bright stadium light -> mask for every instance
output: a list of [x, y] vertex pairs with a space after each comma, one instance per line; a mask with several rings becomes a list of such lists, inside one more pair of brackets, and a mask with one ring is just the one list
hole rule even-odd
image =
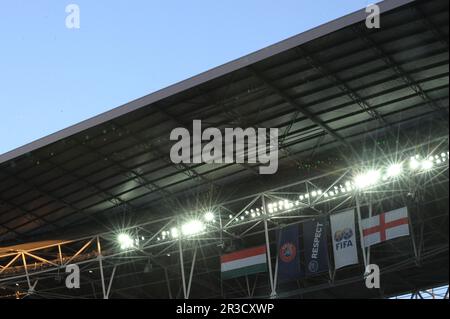
[[413, 156], [410, 160], [409, 167], [410, 165], [410, 169], [415, 170], [419, 169], [421, 165], [419, 161], [418, 160], [418, 156], [414, 157]]
[[178, 238], [179, 234], [178, 229], [175, 227], [174, 226], [171, 230], [170, 235], [171, 233], [172, 238]]
[[386, 177], [389, 178], [393, 178], [397, 177], [402, 174], [403, 170], [403, 164], [399, 163], [397, 163], [389, 166], [386, 171]]
[[433, 168], [434, 164], [432, 159], [426, 159], [421, 162], [421, 168], [424, 170], [431, 170], [429, 169]]
[[121, 233], [117, 236], [117, 240], [119, 244], [121, 249], [124, 250], [130, 249], [134, 247], [134, 241], [131, 237], [131, 236], [125, 233]]
[[211, 222], [214, 221], [215, 217], [213, 212], [209, 211], [204, 214], [204, 218], [207, 222]]
[[197, 220], [193, 220], [191, 221], [186, 223], [182, 225], [181, 230], [181, 231], [184, 236], [190, 236], [198, 234], [204, 231], [205, 227], [205, 226], [201, 221]]
[[381, 174], [379, 170], [371, 170], [367, 172], [359, 175], [355, 178], [354, 182], [355, 186], [359, 189], [363, 189], [374, 185], [378, 183], [379, 179], [380, 181]]

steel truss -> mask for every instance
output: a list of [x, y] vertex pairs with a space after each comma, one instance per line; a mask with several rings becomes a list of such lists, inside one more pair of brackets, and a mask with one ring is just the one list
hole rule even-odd
[[[432, 187], [448, 184], [448, 160], [442, 162], [431, 171], [414, 173], [405, 178], [394, 180], [386, 180], [376, 186], [362, 191], [350, 190], [342, 191], [342, 184], [354, 177], [355, 168], [346, 168], [252, 195], [214, 205], [210, 209], [215, 215], [215, 220], [206, 224], [204, 231], [192, 236], [186, 236], [181, 233], [174, 237], [170, 230], [175, 228], [179, 230], [182, 224], [194, 216], [184, 216], [176, 215], [149, 221], [121, 229], [70, 240], [57, 241], [28, 248], [12, 247], [10, 251], [0, 254], [0, 298], [2, 289], [17, 289], [17, 297], [39, 293], [39, 281], [64, 271], [68, 265], [75, 264], [82, 268], [95, 266], [99, 269], [102, 297], [106, 299], [111, 295], [118, 267], [138, 261], [150, 261], [163, 268], [165, 275], [161, 282], [166, 282], [169, 298], [181, 296], [186, 299], [190, 297], [194, 278], [201, 273], [221, 273], [219, 269], [195, 269], [201, 261], [219, 256], [220, 252], [213, 256], [201, 256], [202, 249], [219, 246], [223, 249], [234, 241], [263, 235], [269, 256], [274, 243], [270, 238], [270, 234], [286, 225], [299, 224], [320, 216], [326, 216], [351, 207], [356, 208], [360, 220], [363, 207], [365, 216], [372, 214], [373, 206], [384, 201], [399, 198], [415, 197], [418, 193], [423, 193]], [[404, 262], [420, 264], [423, 259], [448, 249], [448, 244], [423, 250], [424, 227], [412, 227], [411, 240], [415, 255]], [[169, 265], [159, 262], [158, 257], [171, 254], [178, 255], [181, 278], [181, 286], [177, 296], [172, 292], [171, 275], [168, 271]], [[289, 297], [289, 293], [277, 293], [277, 266], [274, 258], [270, 258], [269, 267], [269, 293], [265, 297]], [[336, 271], [331, 270], [329, 284], [301, 290], [302, 293], [315, 289], [319, 289], [361, 280], [362, 276], [338, 281], [334, 280]], [[119, 232], [130, 234], [135, 241], [132, 249], [122, 250], [118, 246], [116, 237]], [[442, 147], [448, 147], [448, 136], [432, 141], [436, 145], [435, 153], [442, 151]], [[269, 207], [271, 202], [289, 202], [283, 210], [275, 211]], [[252, 288], [247, 277], [245, 289], [249, 297], [254, 295], [257, 280]], [[317, 189], [323, 189], [316, 197], [308, 196], [299, 201], [299, 195], [308, 194]], [[370, 263], [370, 249], [363, 250], [365, 264]], [[406, 264], [391, 265], [383, 271], [392, 271]], [[409, 155], [421, 147], [403, 151]], [[25, 283], [26, 289], [13, 287]], [[209, 283], [195, 282], [206, 288]], [[374, 164], [370, 162], [360, 166], [364, 168]], [[427, 221], [426, 217], [422, 216], [419, 224]], [[224, 297], [223, 291], [214, 297]], [[56, 296], [43, 291], [43, 295]], [[335, 196], [326, 196], [333, 191]], [[418, 233], [413, 232], [418, 228]]]

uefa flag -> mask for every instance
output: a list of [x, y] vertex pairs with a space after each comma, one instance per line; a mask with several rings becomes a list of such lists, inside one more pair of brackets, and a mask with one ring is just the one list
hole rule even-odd
[[331, 230], [333, 246], [335, 269], [338, 269], [350, 265], [358, 263], [358, 259], [355, 226], [355, 213], [353, 209], [348, 211], [330, 216]]
[[299, 239], [298, 225], [294, 225], [283, 228], [277, 233], [278, 251], [278, 282], [284, 282], [292, 280], [296, 280], [302, 276], [300, 263], [299, 252]]

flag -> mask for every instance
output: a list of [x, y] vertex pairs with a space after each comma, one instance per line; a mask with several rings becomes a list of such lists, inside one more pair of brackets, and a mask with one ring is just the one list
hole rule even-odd
[[358, 263], [358, 259], [356, 239], [355, 222], [355, 213], [353, 209], [348, 211], [330, 216], [331, 230], [333, 246], [335, 269], [338, 269], [350, 265]]
[[229, 279], [249, 275], [268, 271], [267, 270], [267, 259], [266, 246], [261, 246], [238, 251], [228, 254], [221, 256], [221, 269], [222, 279]]
[[301, 271], [299, 251], [299, 239], [298, 225], [293, 225], [284, 228], [280, 230], [277, 235], [278, 251], [278, 281], [281, 282], [298, 279], [301, 275]]
[[304, 223], [303, 226], [303, 232], [305, 247], [306, 275], [312, 275], [326, 271], [328, 271], [329, 266], [328, 263], [327, 242], [326, 235], [326, 222], [325, 218], [318, 218], [318, 219]]
[[363, 230], [364, 246], [367, 247], [395, 238], [409, 235], [409, 228], [408, 211], [406, 207], [384, 213], [361, 220], [361, 226]]

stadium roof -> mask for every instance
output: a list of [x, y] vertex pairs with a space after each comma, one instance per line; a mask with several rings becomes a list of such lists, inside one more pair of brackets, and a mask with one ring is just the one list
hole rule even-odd
[[[371, 160], [382, 150], [387, 153], [420, 146], [426, 151], [436, 147], [436, 140], [443, 137], [448, 144], [448, 2], [444, 0], [417, 1], [407, 0], [390, 0], [379, 3], [382, 13], [382, 29], [368, 29], [363, 25], [367, 14], [361, 10], [139, 99], [0, 156], [0, 240], [11, 246], [38, 240], [68, 239], [109, 229], [120, 223], [130, 224], [193, 210], [201, 202], [227, 201]], [[169, 135], [172, 128], [185, 127], [191, 130], [193, 119], [200, 119], [208, 127], [278, 127], [283, 134], [280, 138], [280, 173], [270, 177], [258, 175], [257, 164], [173, 164], [169, 157], [170, 144]], [[448, 206], [438, 204], [440, 216], [447, 220], [447, 242], [448, 238]]]

